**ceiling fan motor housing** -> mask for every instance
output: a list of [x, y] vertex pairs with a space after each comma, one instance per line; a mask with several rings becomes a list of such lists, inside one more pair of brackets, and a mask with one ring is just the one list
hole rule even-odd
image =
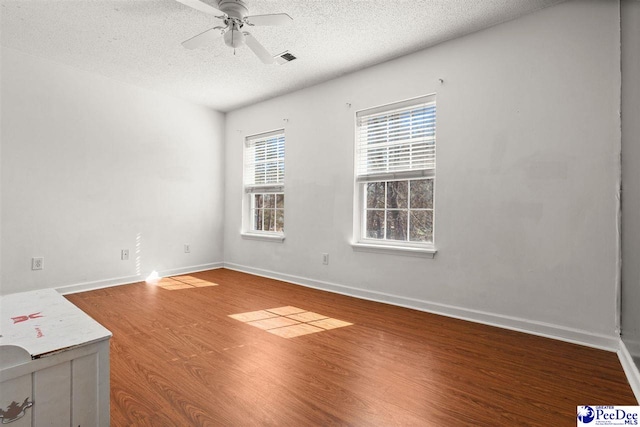
[[231, 19], [242, 21], [247, 16], [248, 10], [244, 1], [240, 0], [219, 0], [218, 5], [219, 10], [225, 12]]

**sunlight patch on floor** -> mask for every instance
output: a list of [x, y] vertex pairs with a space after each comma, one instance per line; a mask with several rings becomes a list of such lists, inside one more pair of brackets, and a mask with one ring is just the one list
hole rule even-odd
[[205, 287], [218, 286], [217, 283], [212, 282], [189, 275], [184, 275], [180, 276], [175, 276], [163, 278], [157, 278], [154, 280], [147, 280], [147, 283], [157, 286], [166, 290], [170, 290], [191, 289]]
[[328, 317], [318, 313], [308, 311], [292, 306], [281, 307], [235, 314], [228, 316], [234, 319], [276, 335], [286, 338], [290, 338], [343, 327], [352, 325], [352, 323]]

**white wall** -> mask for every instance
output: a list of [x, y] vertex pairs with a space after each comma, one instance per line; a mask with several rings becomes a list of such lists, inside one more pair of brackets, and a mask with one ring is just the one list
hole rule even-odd
[[2, 88], [2, 77], [3, 73], [2, 70], [3, 68], [0, 62], [0, 295], [2, 295], [2, 289], [3, 291], [2, 282], [2, 273], [3, 269], [2, 262], [2, 230], [1, 226], [2, 222], [2, 188], [1, 184], [2, 170], [2, 130], [3, 126], [2, 113], [3, 108], [1, 88]]
[[[223, 218], [223, 145], [224, 115], [174, 99], [3, 48], [1, 94], [2, 110], [1, 157], [2, 206], [1, 231], [2, 251], [1, 294], [71, 285], [89, 286], [140, 280], [152, 271], [171, 272], [208, 267], [223, 260], [222, 236]], [[44, 271], [31, 271], [31, 259], [34, 255], [44, 257]], [[130, 248], [130, 261], [120, 261], [120, 249]], [[184, 243], [191, 244], [191, 254], [184, 254]]]
[[640, 358], [640, 119], [640, 59], [640, 0], [623, 0], [621, 4], [622, 48], [622, 174], [623, 181], [622, 208], [622, 319], [622, 337], [627, 347], [634, 357]]
[[[231, 267], [338, 291], [609, 347], [614, 346], [617, 329], [617, 264], [616, 199], [619, 175], [620, 133], [619, 13], [616, 1], [572, 1], [453, 41], [301, 91], [229, 113], [226, 121], [225, 262]], [[436, 197], [436, 259], [356, 252], [351, 248], [353, 209], [353, 147], [355, 110], [436, 92], [438, 107], [438, 147]], [[286, 128], [286, 239], [283, 244], [241, 239], [242, 149], [244, 136], [281, 127]], [[320, 253], [330, 253], [330, 265], [322, 266]]]

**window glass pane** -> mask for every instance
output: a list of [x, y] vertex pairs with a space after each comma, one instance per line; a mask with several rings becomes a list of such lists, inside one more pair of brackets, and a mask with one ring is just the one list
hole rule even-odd
[[368, 210], [366, 213], [366, 237], [369, 238], [384, 239], [384, 210]]
[[373, 182], [366, 184], [367, 198], [367, 208], [384, 208], [385, 194], [385, 182]]
[[278, 166], [277, 162], [273, 163], [266, 163], [266, 175], [265, 182], [268, 183], [274, 183], [278, 182]]
[[260, 231], [263, 230], [263, 210], [261, 209], [256, 209], [254, 213], [254, 230]]
[[255, 159], [253, 159], [255, 163], [264, 162], [266, 158], [265, 155], [265, 148], [264, 144], [259, 143], [254, 145], [252, 151], [254, 158]]
[[255, 194], [254, 197], [254, 208], [262, 208], [263, 206], [263, 198], [262, 194]]
[[262, 205], [266, 208], [271, 208], [271, 209], [275, 208], [275, 195], [273, 194], [264, 194], [264, 197], [263, 201], [264, 205]]
[[275, 210], [271, 209], [265, 209], [264, 212], [264, 231], [275, 231]]
[[285, 167], [284, 161], [281, 161], [277, 163], [278, 173], [278, 182], [280, 183], [284, 181]]
[[403, 146], [399, 147], [389, 147], [389, 156], [388, 160], [389, 166], [389, 170], [405, 170], [409, 168], [410, 164], [410, 146]]
[[408, 198], [408, 181], [393, 181], [387, 183], [387, 209], [407, 208]]
[[433, 211], [411, 211], [410, 232], [410, 240], [420, 242], [432, 242], [433, 238]]
[[389, 240], [398, 240], [407, 241], [407, 222], [408, 216], [406, 210], [388, 210], [387, 213], [387, 229], [386, 238]]
[[366, 170], [371, 172], [376, 171], [376, 172], [383, 171], [387, 171], [388, 153], [388, 149], [385, 147], [380, 147], [378, 148], [370, 148], [365, 156], [366, 162]]
[[407, 127], [409, 123], [410, 112], [406, 111], [401, 113], [396, 113], [392, 115], [386, 116], [389, 123], [389, 141], [396, 141], [406, 139], [405, 133]]
[[283, 209], [284, 207], [284, 194], [276, 194], [276, 207], [280, 209]]
[[265, 163], [260, 163], [256, 165], [256, 184], [263, 184], [267, 182], [266, 180], [267, 180], [266, 174], [267, 172], [267, 168]]
[[425, 180], [416, 180], [410, 181], [411, 197], [410, 202], [411, 208], [419, 209], [423, 209], [427, 208], [432, 209], [433, 207], [433, 179], [427, 179]]
[[266, 158], [269, 159], [276, 159], [278, 156], [278, 152], [279, 152], [277, 144], [277, 139], [271, 139], [267, 140], [265, 144], [266, 146]]
[[277, 233], [278, 232], [283, 232], [284, 226], [284, 210], [282, 209], [276, 209], [276, 222], [275, 224]]

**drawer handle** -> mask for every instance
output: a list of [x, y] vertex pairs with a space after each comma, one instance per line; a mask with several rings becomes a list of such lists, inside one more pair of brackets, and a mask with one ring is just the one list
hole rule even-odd
[[17, 420], [21, 418], [25, 415], [27, 409], [34, 405], [33, 401], [29, 401], [28, 396], [21, 405], [14, 401], [8, 406], [6, 411], [0, 408], [0, 418], [3, 424], [7, 424]]

